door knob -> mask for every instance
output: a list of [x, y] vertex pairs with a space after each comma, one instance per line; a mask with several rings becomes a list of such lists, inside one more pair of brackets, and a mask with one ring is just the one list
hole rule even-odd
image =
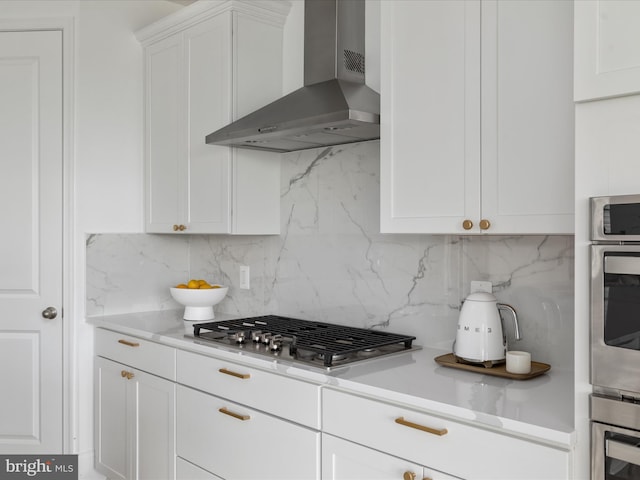
[[42, 316], [47, 319], [53, 319], [57, 317], [57, 312], [56, 308], [52, 307], [47, 307], [46, 309], [42, 311]]

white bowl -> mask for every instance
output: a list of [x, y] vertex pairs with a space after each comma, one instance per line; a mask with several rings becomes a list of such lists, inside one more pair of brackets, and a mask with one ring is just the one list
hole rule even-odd
[[219, 288], [205, 289], [196, 289], [180, 288], [170, 287], [171, 296], [179, 303], [185, 307], [183, 318], [186, 320], [206, 320], [215, 318], [213, 308], [213, 306], [223, 300], [227, 293], [229, 287], [223, 286]]

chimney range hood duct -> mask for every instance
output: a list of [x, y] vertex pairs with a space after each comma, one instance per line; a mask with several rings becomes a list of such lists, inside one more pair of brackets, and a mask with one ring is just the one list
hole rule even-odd
[[206, 143], [278, 152], [287, 152], [378, 139], [380, 135], [380, 98], [378, 93], [365, 85], [364, 53], [365, 39], [365, 0], [305, 0], [304, 40], [304, 86], [219, 130], [206, 136]]

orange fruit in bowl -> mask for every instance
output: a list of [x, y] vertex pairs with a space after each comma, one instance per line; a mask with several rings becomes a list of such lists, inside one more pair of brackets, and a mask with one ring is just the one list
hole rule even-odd
[[201, 279], [191, 279], [186, 283], [180, 283], [173, 288], [184, 289], [214, 289], [223, 288], [219, 285], [213, 285], [205, 280]]

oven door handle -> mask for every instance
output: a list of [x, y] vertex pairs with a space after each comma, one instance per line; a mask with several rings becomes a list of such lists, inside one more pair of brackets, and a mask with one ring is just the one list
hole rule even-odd
[[624, 256], [626, 257], [614, 256], [606, 256], [604, 262], [604, 273], [627, 275], [636, 275], [640, 274], [640, 257], [632, 257]]
[[607, 439], [605, 449], [607, 457], [613, 458], [636, 465], [640, 465], [640, 448], [629, 444]]

